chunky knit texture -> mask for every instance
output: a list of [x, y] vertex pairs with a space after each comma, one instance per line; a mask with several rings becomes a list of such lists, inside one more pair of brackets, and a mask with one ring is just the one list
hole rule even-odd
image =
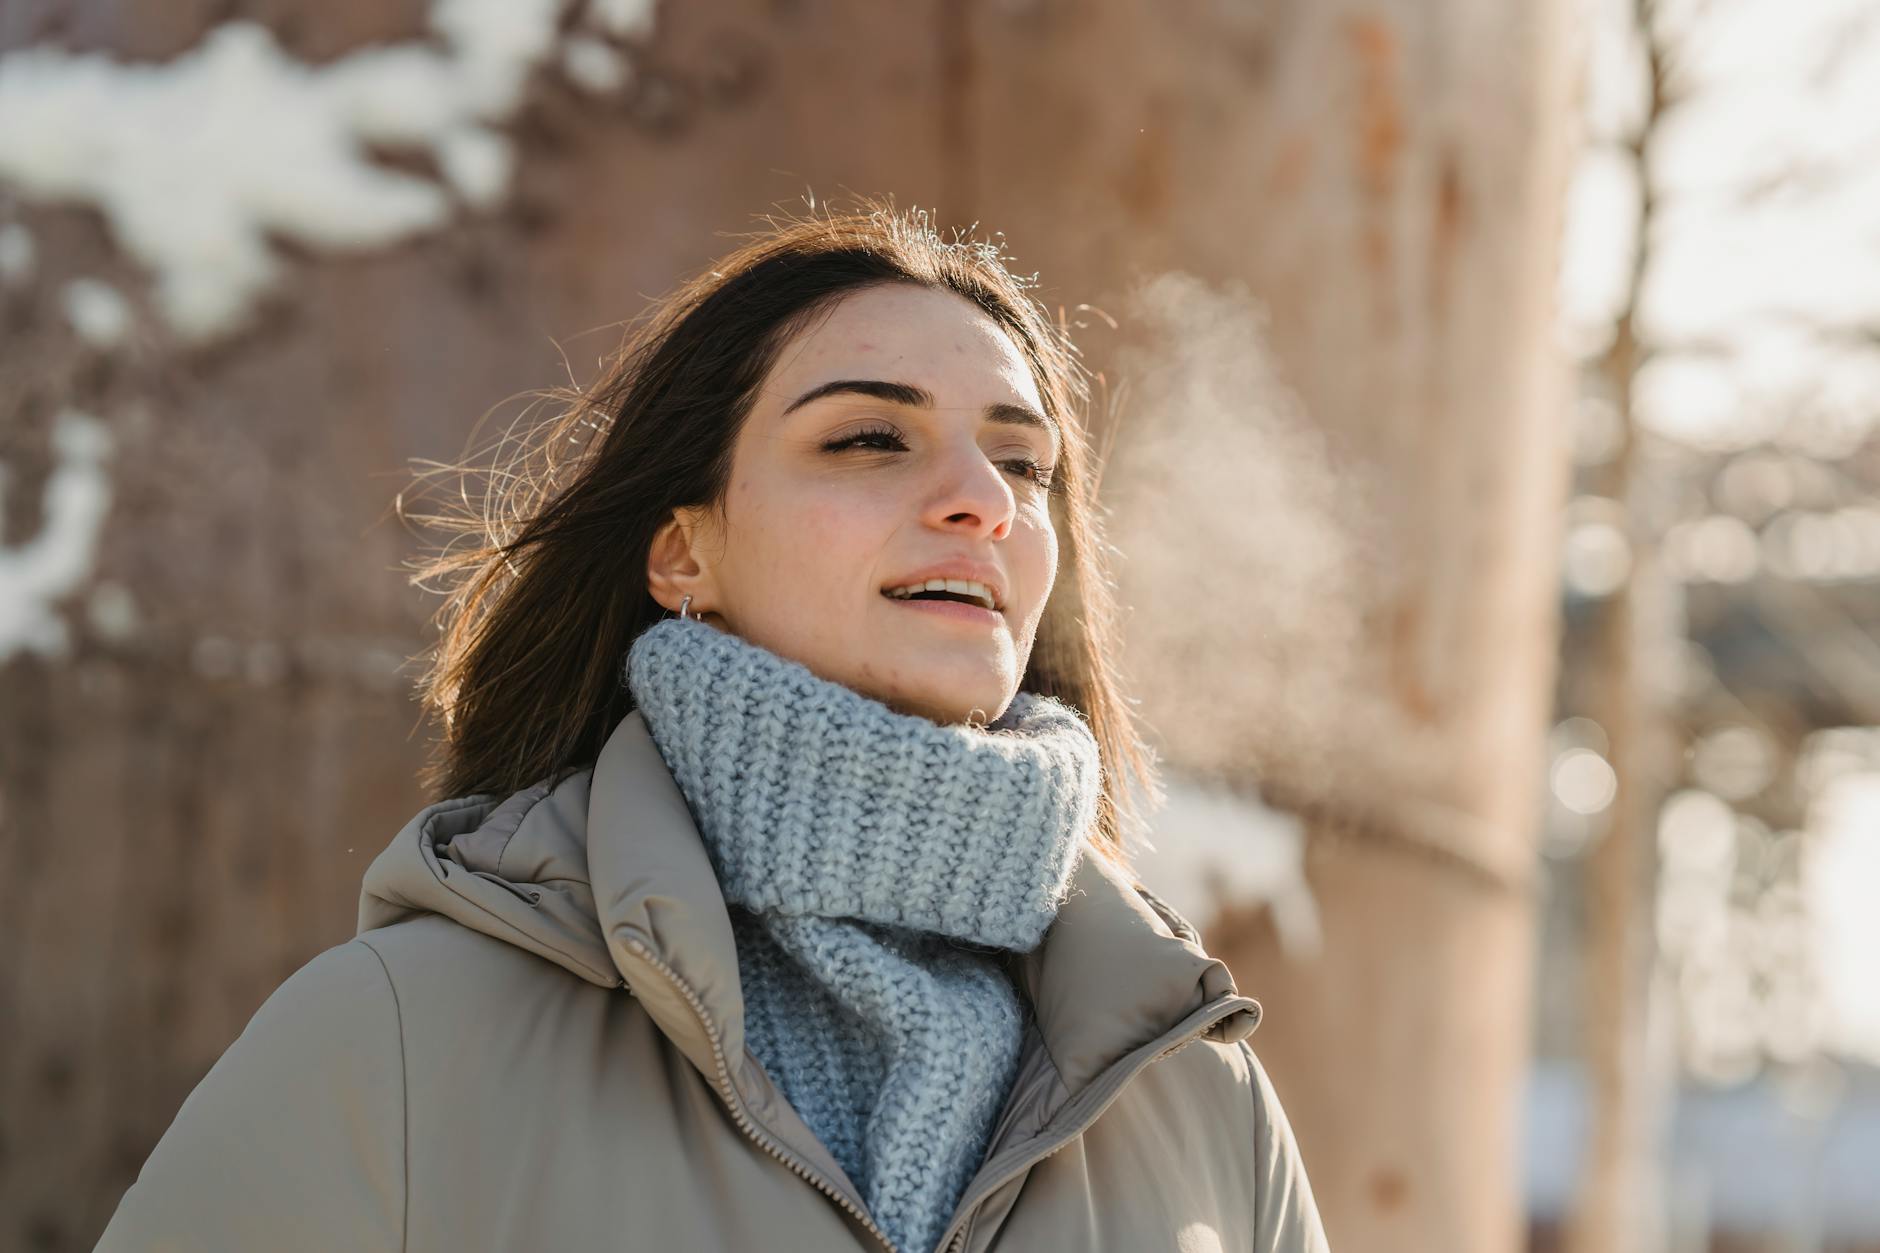
[[977, 1167], [1018, 1063], [1026, 1011], [997, 954], [1035, 949], [1054, 918], [1095, 817], [1101, 774], [1097, 745], [1079, 713], [1053, 698], [1020, 691], [1000, 718], [981, 728], [906, 715], [754, 643], [696, 620], [664, 619], [644, 632], [627, 653], [625, 680], [697, 823], [732, 913], [750, 1048], [858, 1187], [876, 1220], [905, 1253], [932, 1250]]

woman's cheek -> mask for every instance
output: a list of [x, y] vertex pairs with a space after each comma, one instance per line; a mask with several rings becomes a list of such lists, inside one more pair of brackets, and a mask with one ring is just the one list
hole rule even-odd
[[795, 527], [778, 528], [777, 541], [789, 550], [780, 555], [780, 564], [812, 563], [838, 574], [853, 571], [858, 561], [866, 560], [871, 567], [878, 563], [871, 558], [880, 545], [878, 519], [869, 511], [824, 501], [805, 505]]
[[1033, 578], [1032, 586], [1039, 588], [1038, 598], [1041, 603], [1048, 596], [1054, 582], [1058, 561], [1058, 541], [1056, 532], [1047, 514], [1039, 518], [1035, 525], [1035, 533], [1027, 537], [1032, 541], [1028, 546]]

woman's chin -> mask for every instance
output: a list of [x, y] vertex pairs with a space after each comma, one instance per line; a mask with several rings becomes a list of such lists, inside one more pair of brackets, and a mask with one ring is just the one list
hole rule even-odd
[[900, 689], [876, 696], [895, 711], [926, 718], [939, 724], [986, 723], [997, 717], [1010, 701], [1011, 688], [1002, 681], [991, 682], [983, 672], [975, 676], [976, 682], [941, 682]]
[[856, 687], [893, 708], [944, 723], [988, 721], [1002, 711], [1018, 685], [1019, 663], [1012, 639], [1002, 631], [976, 638], [946, 638], [953, 633], [917, 630], [877, 631], [858, 643], [868, 659], [857, 666], [858, 656], [843, 667], [852, 675], [867, 676]]

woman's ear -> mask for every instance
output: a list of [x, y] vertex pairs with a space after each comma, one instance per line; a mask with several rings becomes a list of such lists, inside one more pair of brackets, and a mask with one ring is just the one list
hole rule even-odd
[[695, 615], [711, 610], [716, 588], [711, 572], [699, 561], [696, 549], [697, 527], [691, 518], [677, 511], [655, 531], [649, 548], [647, 566], [648, 589], [653, 598], [665, 608], [676, 613], [687, 595], [693, 598], [687, 613]]

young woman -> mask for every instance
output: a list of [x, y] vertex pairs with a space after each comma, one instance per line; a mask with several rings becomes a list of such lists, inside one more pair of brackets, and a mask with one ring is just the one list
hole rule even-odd
[[432, 794], [365, 876], [357, 937], [318, 956], [280, 987], [190, 1097], [118, 1208], [102, 1250], [433, 1250], [1324, 1250], [1325, 1240], [1290, 1129], [1247, 1039], [1260, 1014], [1186, 922], [1130, 874], [1131, 789], [1155, 783], [1110, 665], [1115, 645], [1081, 416], [1089, 394], [1071, 345], [988, 243], [943, 241], [920, 215], [875, 202], [768, 228], [666, 301], [548, 431], [537, 466], [507, 471], [485, 543], [425, 569], [459, 574], [424, 694], [445, 732]]

